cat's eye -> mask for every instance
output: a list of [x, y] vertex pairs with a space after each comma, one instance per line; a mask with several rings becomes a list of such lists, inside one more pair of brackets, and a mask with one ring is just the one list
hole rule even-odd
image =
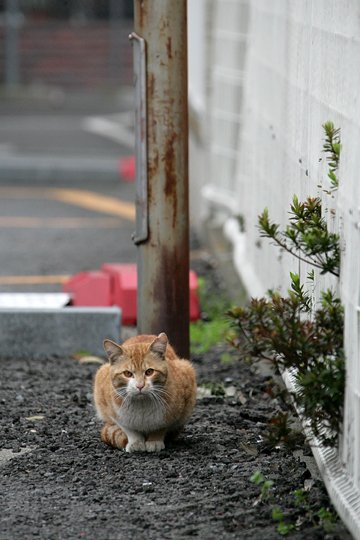
[[131, 374], [133, 373], [127, 370], [126, 369], [123, 373], [124, 376], [128, 378], [131, 378], [133, 374]]
[[154, 371], [154, 369], [150, 368], [146, 370], [145, 373], [146, 376], [150, 376], [153, 375]]

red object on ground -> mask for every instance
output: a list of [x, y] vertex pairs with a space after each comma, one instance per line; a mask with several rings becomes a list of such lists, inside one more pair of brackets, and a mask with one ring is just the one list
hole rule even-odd
[[[82, 272], [74, 276], [63, 285], [64, 292], [71, 293], [73, 298], [73, 305], [78, 306], [106, 306], [115, 305], [120, 307], [122, 311], [122, 325], [135, 325], [137, 317], [137, 269], [136, 264], [104, 263], [101, 267], [100, 271], [92, 272]], [[189, 274], [190, 296], [190, 320], [194, 321], [200, 318], [200, 307], [198, 295], [198, 282], [196, 273], [191, 270]]]
[[198, 293], [198, 282], [197, 275], [194, 271], [190, 271], [189, 274], [190, 301], [190, 321], [197, 321], [200, 317], [200, 305]]
[[112, 300], [112, 304], [119, 306], [122, 310], [122, 325], [136, 325], [137, 303], [137, 269], [135, 264], [104, 263], [101, 267], [101, 270], [111, 277]]
[[[135, 324], [137, 311], [137, 269], [136, 264], [131, 264], [105, 263], [101, 266], [101, 270], [109, 273], [112, 277], [112, 282], [113, 304], [120, 306], [123, 311], [123, 324]], [[194, 321], [200, 318], [200, 307], [198, 295], [198, 282], [196, 272], [190, 271], [189, 275], [190, 297], [190, 320]]]
[[100, 271], [85, 271], [74, 275], [67, 281], [62, 286], [63, 291], [72, 294], [72, 304], [75, 306], [91, 306], [106, 307], [112, 305], [111, 284], [111, 276]]
[[130, 156], [119, 159], [119, 174], [121, 178], [121, 179], [127, 182], [131, 182], [135, 180], [135, 156]]

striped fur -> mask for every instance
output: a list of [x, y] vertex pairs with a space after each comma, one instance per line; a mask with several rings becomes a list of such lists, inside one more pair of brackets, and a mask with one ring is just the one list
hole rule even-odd
[[178, 358], [174, 350], [168, 343], [166, 335], [162, 333], [158, 336], [141, 335], [131, 338], [120, 345], [105, 339], [104, 347], [109, 359], [109, 363], [101, 367], [96, 374], [94, 386], [94, 401], [98, 416], [104, 423], [101, 433], [101, 439], [106, 443], [118, 448], [124, 448], [129, 452], [143, 451], [154, 452], [163, 450], [165, 436], [174, 435], [180, 431], [192, 413], [196, 398], [196, 378], [194, 369], [189, 361]]

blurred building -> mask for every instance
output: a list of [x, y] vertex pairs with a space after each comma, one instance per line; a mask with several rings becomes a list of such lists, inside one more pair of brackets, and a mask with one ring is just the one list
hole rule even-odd
[[118, 88], [121, 84], [132, 85], [132, 52], [128, 42], [128, 35], [132, 28], [133, 0], [0, 0], [0, 82], [8, 86], [14, 85], [40, 85], [56, 87], [66, 90], [97, 90]]

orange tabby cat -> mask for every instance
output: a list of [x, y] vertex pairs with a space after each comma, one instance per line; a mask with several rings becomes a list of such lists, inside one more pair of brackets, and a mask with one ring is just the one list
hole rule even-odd
[[125, 448], [127, 452], [145, 451], [156, 452], [165, 448], [164, 439], [166, 435], [174, 435], [181, 430], [191, 414], [196, 401], [196, 378], [194, 369], [189, 361], [178, 358], [173, 348], [169, 345], [167, 336], [162, 332], [158, 337], [149, 335], [140, 335], [126, 340], [121, 346], [110, 340], [104, 340], [104, 348], [109, 358], [109, 363], [101, 367], [96, 374], [94, 386], [94, 400], [98, 416], [105, 423], [101, 431], [101, 439], [106, 443], [119, 448]]

